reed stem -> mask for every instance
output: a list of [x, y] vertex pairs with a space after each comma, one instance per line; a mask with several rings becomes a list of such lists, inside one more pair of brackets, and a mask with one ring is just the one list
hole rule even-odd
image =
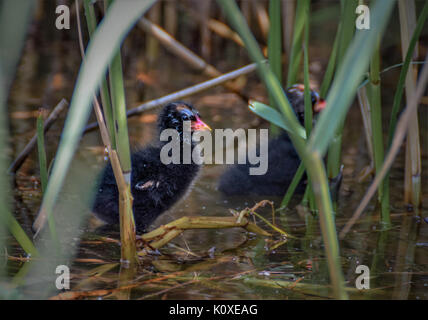
[[[43, 115], [41, 111], [37, 119], [37, 139], [38, 155], [39, 163], [40, 175], [42, 190], [42, 194], [46, 193], [45, 192], [48, 180], [48, 169], [47, 165], [45, 145], [44, 138], [44, 126]], [[52, 214], [48, 219], [49, 228], [51, 233], [52, 238], [56, 245], [59, 244], [55, 225], [54, 215]], [[57, 246], [57, 250], [59, 247]]]
[[410, 103], [407, 106], [399, 120], [394, 135], [391, 146], [387, 154], [380, 170], [361, 201], [358, 207], [353, 214], [352, 218], [348, 221], [340, 233], [340, 238], [344, 238], [349, 231], [361, 215], [387, 173], [392, 165], [395, 158], [399, 151], [406, 134], [413, 115], [417, 110], [418, 104], [422, 97], [428, 82], [428, 54], [425, 59], [425, 64], [420, 76], [416, 90], [415, 95], [411, 97]]
[[295, 23], [293, 31], [293, 38], [291, 47], [291, 51], [289, 59], [289, 63], [287, 79], [287, 88], [296, 83], [302, 52], [301, 48], [304, 36], [304, 27], [306, 23], [307, 16], [306, 11], [311, 1], [306, 0], [302, 0], [297, 2], [297, 6], [296, 10]]
[[46, 153], [44, 139], [44, 125], [43, 116], [42, 112], [40, 112], [38, 117], [37, 118], [37, 139], [38, 155], [40, 175], [41, 185], [42, 189], [42, 193], [45, 193], [48, 177], [47, 162], [46, 157]]
[[291, 182], [283, 199], [279, 210], [285, 209], [288, 205], [299, 183], [302, 178], [305, 171], [305, 167], [304, 166], [301, 162]]
[[[380, 68], [380, 39], [379, 37], [375, 51], [372, 56], [370, 64], [370, 94], [369, 96], [371, 101], [370, 106], [370, 111], [372, 134], [374, 162], [376, 173], [378, 173], [383, 163], [384, 159], [383, 130], [382, 131], [381, 91]], [[378, 200], [381, 205], [381, 221], [383, 228], [389, 228], [391, 223], [389, 211], [389, 187], [388, 180], [384, 180], [380, 185], [378, 191]]]
[[[304, 14], [306, 18], [305, 21], [303, 48], [304, 72], [304, 124], [306, 132], [306, 137], [310, 137], [312, 129], [313, 117], [312, 103], [311, 99], [309, 75], [309, 58], [308, 54], [309, 38], [309, 31], [310, 5], [306, 5]], [[316, 210], [314, 195], [312, 190], [310, 181], [310, 177], [308, 177], [308, 182], [304, 196], [302, 202], [304, 203], [308, 202], [309, 207], [312, 211]]]
[[272, 72], [268, 67], [261, 63], [263, 56], [257, 44], [235, 2], [227, 0], [218, 0], [219, 3], [228, 16], [229, 20], [241, 36], [252, 59], [258, 63], [259, 73], [266, 86], [267, 90], [271, 93], [279, 107], [283, 115], [284, 121], [290, 129], [290, 137], [309, 174], [320, 214], [321, 227], [329, 265], [330, 277], [333, 285], [335, 296], [340, 299], [346, 299], [347, 295], [345, 290], [342, 271], [340, 263], [339, 249], [333, 216], [333, 210], [329, 193], [327, 179], [319, 152], [308, 152], [304, 139], [297, 134], [298, 131], [301, 127], [278, 81]]
[[[129, 262], [132, 266], [136, 261], [136, 246], [135, 248], [136, 231], [133, 213], [133, 199], [131, 191], [131, 157], [127, 121], [125, 96], [120, 48], [114, 56], [110, 68], [110, 89], [114, 120], [117, 152], [120, 161], [120, 165], [126, 185], [118, 185], [119, 193], [119, 206], [120, 220], [121, 242], [121, 260]], [[106, 0], [107, 8], [112, 1]]]
[[[269, 5], [269, 15], [270, 21], [269, 25], [268, 42], [268, 57], [269, 65], [271, 69], [276, 76], [279, 82], [282, 83], [282, 64], [281, 60], [282, 50], [281, 18], [281, 0], [270, 0]], [[274, 107], [273, 100], [270, 106]]]
[[[341, 18], [339, 30], [339, 39], [337, 51], [337, 65], [340, 66], [343, 62], [347, 50], [352, 41], [355, 28], [355, 11], [358, 1], [356, 0], [341, 1]], [[328, 152], [327, 164], [328, 176], [331, 180], [338, 175], [340, 171], [341, 161], [341, 156], [342, 134], [344, 123], [344, 118], [339, 127], [336, 129], [334, 137], [331, 142]], [[323, 89], [327, 91], [327, 83]]]
[[[104, 118], [106, 122], [110, 138], [112, 148], [115, 149], [116, 147], [116, 135], [112, 107], [109, 92], [108, 85], [106, 77], [103, 77], [101, 84], [100, 93], [103, 111], [104, 113]], [[86, 19], [87, 24], [90, 38], [91, 37], [96, 30], [97, 24], [94, 8], [90, 0], [85, 0], [83, 1]]]
[[[405, 173], [404, 186], [404, 201], [409, 204], [412, 204], [414, 208], [418, 208], [421, 204], [421, 156], [419, 132], [418, 114], [414, 112], [406, 139]], [[409, 47], [411, 36], [416, 28], [416, 12], [414, 0], [403, 1], [399, 0], [398, 4], [399, 8], [400, 26], [402, 46], [402, 56], [405, 57]], [[407, 105], [415, 92], [417, 71], [414, 67], [410, 67], [406, 76], [405, 86], [406, 94], [406, 99]], [[417, 47], [416, 45], [414, 55], [417, 56]]]
[[[8, 168], [8, 172], [13, 173], [17, 172], [20, 168], [28, 156], [37, 144], [37, 133], [35, 133], [31, 139]], [[49, 114], [48, 118], [44, 122], [44, 134], [50, 129], [53, 124], [58, 118], [60, 114], [64, 111], [69, 104], [68, 104], [67, 100], [63, 99], [53, 108], [53, 111]]]
[[[269, 65], [272, 71], [275, 75], [280, 83], [282, 84], [282, 65], [281, 61], [282, 53], [282, 46], [281, 23], [281, 0], [270, 0], [269, 5], [269, 21], [268, 44], [268, 57]], [[271, 124], [270, 129], [271, 134], [274, 136], [279, 133], [279, 129], [273, 124]], [[278, 110], [278, 107], [270, 93], [269, 95], [268, 93], [270, 106]]]
[[[8, 153], [9, 127], [6, 119], [8, 112], [7, 105], [7, 101], [13, 80], [25, 41], [25, 36], [35, 7], [35, 3], [30, 1], [18, 1], [6, 0], [1, 3], [0, 18], [0, 41], [1, 45], [0, 56], [0, 151], [0, 192], [0, 248], [4, 250], [6, 243], [6, 232], [9, 231], [28, 255], [37, 256], [38, 252], [33, 243], [22, 228], [13, 215], [10, 210], [10, 199], [11, 195], [10, 190], [10, 178], [7, 173]], [[3, 267], [0, 271], [0, 276], [3, 276]]]

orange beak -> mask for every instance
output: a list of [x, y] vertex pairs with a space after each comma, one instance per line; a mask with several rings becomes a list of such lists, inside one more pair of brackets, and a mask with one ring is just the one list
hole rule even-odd
[[315, 104], [313, 107], [314, 112], [318, 113], [319, 112], [323, 110], [324, 108], [325, 110], [326, 105], [326, 101], [323, 99], [319, 99]]
[[196, 117], [196, 121], [193, 121], [191, 125], [192, 130], [196, 131], [203, 130], [207, 130], [211, 131], [212, 129], [197, 116]]
[[298, 84], [294, 86], [299, 90], [303, 92], [305, 87], [304, 86], [303, 84]]

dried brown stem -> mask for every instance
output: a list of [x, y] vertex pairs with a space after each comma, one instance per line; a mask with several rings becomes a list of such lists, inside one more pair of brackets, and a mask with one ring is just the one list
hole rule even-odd
[[[201, 72], [205, 75], [209, 77], [217, 77], [223, 74], [213, 66], [209, 64], [204, 60], [183, 45], [165, 31], [162, 28], [143, 17], [139, 22], [139, 26], [146, 32], [150, 34], [156, 38], [164, 47], [176, 55], [193, 68]], [[249, 99], [241, 90], [229, 82], [224, 82], [222, 85], [228, 89], [242, 97], [246, 102]]]
[[[135, 116], [145, 111], [159, 107], [171, 102], [176, 101], [214, 87], [232, 79], [236, 78], [242, 75], [250, 73], [256, 70], [257, 65], [254, 63], [248, 65], [217, 77], [198, 84], [173, 93], [167, 95], [157, 99], [151, 100], [140, 105], [127, 111], [127, 117]], [[85, 133], [94, 129], [98, 126], [96, 122], [90, 124], [86, 127], [84, 131]]]
[[190, 7], [186, 6], [182, 3], [183, 6], [187, 12], [189, 14], [196, 20], [200, 23], [206, 23], [208, 28], [213, 32], [222, 37], [230, 40], [242, 47], [244, 47], [244, 43], [238, 34], [232, 30], [229, 26], [222, 22], [215, 19], [211, 18], [206, 21], [204, 21], [199, 12]]
[[[158, 249], [166, 244], [186, 230], [191, 229], [213, 229], [228, 228], [241, 227], [250, 232], [265, 236], [269, 236], [272, 235], [249, 221], [246, 217], [242, 217], [239, 222], [236, 217], [182, 217], [172, 222], [162, 226], [148, 233], [142, 235], [141, 238], [144, 244], [148, 246], [151, 250]], [[144, 250], [139, 252], [139, 256], [144, 256], [147, 252]]]
[[[10, 166], [8, 170], [11, 174], [17, 172], [35, 146], [37, 141], [37, 134], [34, 135], [25, 147], [13, 162]], [[48, 117], [44, 123], [44, 132], [46, 133], [57, 119], [64, 109], [69, 105], [66, 99], [62, 99], [55, 107]]]

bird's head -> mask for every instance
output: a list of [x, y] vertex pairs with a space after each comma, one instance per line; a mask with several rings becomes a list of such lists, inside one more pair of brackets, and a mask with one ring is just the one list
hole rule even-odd
[[[295, 112], [300, 123], [304, 125], [304, 84], [296, 84], [286, 89], [286, 94]], [[322, 111], [326, 106], [325, 100], [321, 98], [317, 92], [311, 89], [310, 91], [311, 97], [312, 106], [313, 114], [315, 115]]]
[[161, 132], [166, 129], [173, 129], [177, 130], [180, 135], [183, 133], [184, 127], [184, 122], [189, 121], [190, 123], [190, 128], [191, 132], [202, 130], [211, 130], [207, 124], [202, 121], [198, 111], [194, 107], [187, 103], [183, 102], [174, 102], [165, 106], [159, 115], [158, 122], [158, 126]]

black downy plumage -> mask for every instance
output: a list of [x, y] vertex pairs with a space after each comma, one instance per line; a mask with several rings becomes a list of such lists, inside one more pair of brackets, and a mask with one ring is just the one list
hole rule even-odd
[[[268, 150], [268, 171], [263, 175], [249, 175], [249, 169], [252, 165], [250, 163], [234, 165], [223, 174], [220, 179], [218, 189], [224, 194], [228, 196], [283, 196], [292, 180], [300, 163], [300, 159], [287, 133], [282, 131], [279, 136], [269, 141]], [[304, 126], [304, 85], [298, 84], [288, 88], [285, 92], [296, 115], [300, 123]], [[311, 89], [311, 95], [313, 114], [315, 115], [325, 107], [325, 101], [319, 97], [318, 93]], [[296, 193], [302, 193], [305, 188], [305, 183], [303, 178], [296, 189]]]
[[[161, 148], [169, 141], [160, 141], [155, 145], [148, 146], [135, 152], [131, 156], [132, 169], [131, 178], [131, 191], [134, 199], [133, 204], [134, 217], [137, 231], [141, 233], [160, 215], [170, 208], [184, 196], [197, 176], [200, 166], [192, 161], [188, 164], [183, 164], [181, 160], [179, 164], [163, 164], [160, 158]], [[181, 150], [183, 143], [191, 143], [192, 150], [195, 145], [193, 141], [183, 141], [183, 121], [190, 121], [191, 132], [210, 129], [200, 118], [198, 111], [189, 104], [182, 102], [176, 102], [166, 105], [159, 114], [158, 121], [159, 134], [165, 129], [175, 129], [179, 133]], [[119, 194], [112, 168], [110, 162], [102, 173], [93, 208], [95, 215], [109, 224], [119, 224]], [[180, 158], [183, 159], [182, 152]]]

